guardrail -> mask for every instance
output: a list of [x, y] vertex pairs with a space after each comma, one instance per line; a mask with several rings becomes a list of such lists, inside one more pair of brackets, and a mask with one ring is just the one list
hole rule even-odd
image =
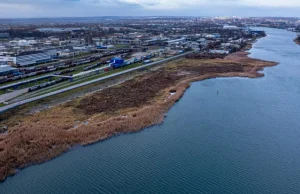
[[162, 63], [173, 60], [179, 58], [180, 58], [186, 55], [195, 52], [193, 51], [185, 53], [165, 59], [155, 62], [154, 62], [141, 66], [126, 70], [123, 71], [118, 73], [113, 74], [103, 77], [93, 80], [79, 84], [66, 88], [52, 92], [39, 96], [24, 100], [1, 107], [0, 108], [0, 113], [2, 113], [11, 109], [34, 101], [38, 100], [55, 95], [84, 86], [101, 81], [114, 77], [125, 74], [131, 72], [148, 67]]

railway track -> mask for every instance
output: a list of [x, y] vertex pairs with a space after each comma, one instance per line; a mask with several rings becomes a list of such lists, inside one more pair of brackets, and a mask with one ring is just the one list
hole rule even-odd
[[143, 69], [147, 67], [153, 66], [158, 64], [170, 61], [176, 59], [180, 58], [186, 55], [195, 52], [193, 51], [171, 57], [160, 61], [154, 62], [141, 66], [126, 70], [103, 77], [89, 81], [72, 86], [65, 88], [52, 92], [42, 95], [31, 98], [17, 102], [0, 107], [0, 114], [9, 110], [25, 104], [39, 100], [45, 98], [59, 94], [78, 88], [84, 86], [108, 79], [121, 75], [138, 70]]

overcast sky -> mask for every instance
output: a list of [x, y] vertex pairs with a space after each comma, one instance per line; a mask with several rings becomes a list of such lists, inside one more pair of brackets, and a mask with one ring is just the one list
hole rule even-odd
[[159, 16], [231, 16], [300, 16], [300, 0], [0, 0], [0, 18], [42, 17], [57, 17], [76, 16], [78, 17], [87, 16]]

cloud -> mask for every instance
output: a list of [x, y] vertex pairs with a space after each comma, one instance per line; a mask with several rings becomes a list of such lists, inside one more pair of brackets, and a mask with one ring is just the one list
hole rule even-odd
[[300, 0], [217, 0], [0, 0], [0, 17], [49, 17], [72, 16], [102, 16], [106, 15], [111, 16], [120, 16], [124, 15], [128, 16], [149, 15], [177, 15], [198, 16], [229, 15], [238, 15], [242, 16], [246, 15], [250, 15], [254, 16], [259, 15], [264, 15], [269, 16], [278, 13], [278, 16], [300, 16], [295, 9], [300, 9]]
[[300, 7], [300, 1], [298, 0], [244, 0], [217, 0], [213, 1], [209, 0], [122, 0], [120, 1], [125, 2], [134, 3], [140, 5], [145, 8], [151, 9], [155, 9], [157, 8], [161, 9], [186, 8], [192, 8], [196, 6], [200, 7], [203, 6], [208, 6], [212, 5], [219, 6], [247, 6], [258, 7], [262, 6], [267, 7]]
[[215, 1], [209, 0], [1, 0], [1, 4], [27, 4], [31, 5], [35, 4], [40, 5], [44, 4], [71, 3], [75, 3], [89, 5], [101, 5], [110, 4], [108, 5], [116, 4], [120, 4], [139, 5], [145, 8], [160, 7], [158, 8], [169, 9], [170, 7], [174, 7], [178, 8], [195, 6], [212, 5], [229, 5], [250, 6], [254, 6], [258, 7], [260, 6], [273, 7], [277, 7], [281, 6], [286, 7], [296, 7], [294, 6], [300, 7], [300, 0], [213, 0]]

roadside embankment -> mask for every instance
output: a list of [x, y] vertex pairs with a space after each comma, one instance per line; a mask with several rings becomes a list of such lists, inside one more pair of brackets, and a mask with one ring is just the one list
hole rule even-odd
[[165, 113], [181, 98], [191, 82], [212, 78], [221, 77], [248, 77], [253, 78], [262, 76], [264, 74], [257, 72], [265, 67], [277, 65], [276, 63], [249, 58], [247, 52], [239, 52], [230, 55], [222, 59], [183, 59], [176, 61], [170, 62], [162, 68], [135, 78], [113, 87], [107, 88], [101, 91], [71, 101], [58, 106], [29, 115], [22, 116], [14, 115], [1, 122], [2, 126], [6, 125], [8, 130], [4, 133], [0, 134], [0, 180], [4, 180], [7, 176], [15, 174], [17, 169], [21, 169], [29, 165], [44, 162], [60, 155], [76, 145], [86, 145], [94, 143], [122, 133], [127, 133], [134, 132], [159, 123], [163, 122]]

